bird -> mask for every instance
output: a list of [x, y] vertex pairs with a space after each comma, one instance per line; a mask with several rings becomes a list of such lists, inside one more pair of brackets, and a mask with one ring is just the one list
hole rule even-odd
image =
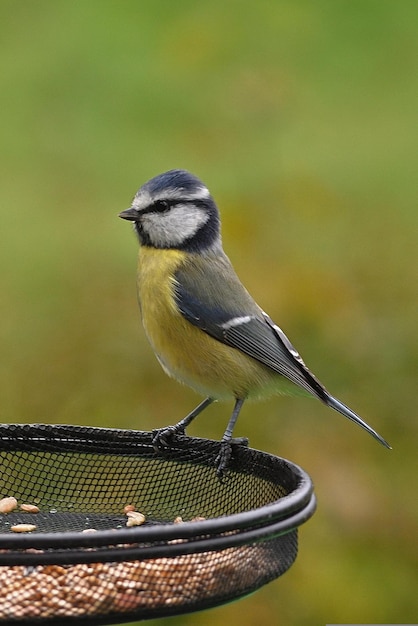
[[185, 428], [213, 402], [219, 400], [233, 400], [234, 406], [221, 441], [215, 464], [220, 479], [228, 472], [234, 445], [248, 445], [247, 438], [233, 438], [233, 430], [245, 400], [264, 398], [276, 393], [287, 393], [289, 387], [298, 387], [360, 426], [384, 446], [390, 449], [389, 443], [343, 402], [332, 396], [310, 370], [285, 334], [260, 307], [242, 284], [222, 246], [220, 212], [208, 188], [198, 177], [184, 169], [173, 169], [152, 178], [139, 188], [129, 208], [120, 212], [119, 217], [132, 222], [139, 242], [137, 285], [139, 305], [145, 333], [163, 370], [170, 376], [194, 389], [205, 398], [194, 410], [174, 425], [153, 430], [152, 444], [157, 452], [169, 448], [175, 435], [186, 435]]

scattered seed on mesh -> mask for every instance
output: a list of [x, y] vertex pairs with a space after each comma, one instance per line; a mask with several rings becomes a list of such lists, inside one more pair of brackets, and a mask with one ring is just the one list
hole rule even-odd
[[[32, 619], [36, 618], [90, 616], [113, 612], [130, 612], [142, 609], [184, 605], [202, 600], [202, 594], [211, 598], [224, 592], [225, 579], [233, 585], [240, 583], [243, 564], [253, 572], [255, 580], [259, 574], [259, 555], [257, 546], [241, 546], [216, 552], [156, 558], [143, 561], [77, 564], [64, 567], [60, 565], [34, 566], [29, 569], [24, 566], [0, 567], [0, 619]], [[126, 512], [128, 526], [142, 525], [145, 521], [145, 515], [129, 508]], [[10, 528], [14, 532], [32, 532], [37, 526], [30, 524], [18, 524]], [[197, 516], [190, 521], [204, 521], [205, 517]], [[172, 521], [179, 523], [183, 522], [182, 517], [178, 516]], [[87, 533], [96, 531], [92, 527], [81, 531]], [[182, 542], [185, 540], [174, 540], [170, 543]]]
[[27, 524], [21, 523], [23, 524], [17, 524], [13, 526], [9, 527], [11, 531], [17, 533], [25, 533], [32, 532], [36, 530], [37, 526], [33, 524]]
[[18, 502], [17, 504], [17, 499], [13, 497], [5, 497], [0, 500], [0, 513], [8, 513], [12, 511], [16, 508], [17, 508]]

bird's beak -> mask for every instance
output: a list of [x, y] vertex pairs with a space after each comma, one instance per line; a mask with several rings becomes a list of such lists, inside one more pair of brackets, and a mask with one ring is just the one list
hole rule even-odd
[[132, 221], [138, 221], [138, 212], [136, 209], [132, 208], [128, 208], [120, 213], [119, 216], [120, 217], [127, 220]]

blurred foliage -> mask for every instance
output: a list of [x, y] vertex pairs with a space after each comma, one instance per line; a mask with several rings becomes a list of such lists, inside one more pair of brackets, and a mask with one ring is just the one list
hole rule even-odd
[[[249, 436], [252, 445], [289, 458], [303, 466], [315, 479], [319, 511], [300, 533], [300, 556], [288, 574], [245, 600], [207, 612], [167, 620], [167, 624], [207, 626], [221, 622], [252, 626], [416, 621], [416, 495], [417, 255], [418, 212], [416, 203], [417, 5], [413, 0], [282, 0], [274, 1], [168, 0], [2, 0], [0, 4], [0, 159], [1, 163], [0, 254], [0, 412], [2, 421], [75, 423], [148, 429], [176, 421], [198, 401], [194, 393], [164, 376], [141, 332], [135, 294], [136, 240], [126, 224], [116, 217], [147, 178], [172, 167], [185, 167], [202, 177], [222, 206], [224, 245], [249, 290], [287, 332], [314, 371], [330, 389], [356, 409], [394, 445], [389, 453], [358, 429], [312, 400], [280, 397], [245, 408], [235, 433]], [[220, 438], [230, 406], [214, 406], [190, 429], [192, 434]]]

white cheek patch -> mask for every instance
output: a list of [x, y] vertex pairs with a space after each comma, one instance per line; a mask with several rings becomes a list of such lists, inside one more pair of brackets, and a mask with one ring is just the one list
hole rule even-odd
[[148, 213], [143, 215], [141, 220], [144, 228], [153, 244], [158, 247], [171, 247], [180, 245], [195, 235], [201, 227], [207, 223], [209, 216], [207, 212], [203, 209], [194, 205], [186, 204], [177, 204], [165, 213]]

